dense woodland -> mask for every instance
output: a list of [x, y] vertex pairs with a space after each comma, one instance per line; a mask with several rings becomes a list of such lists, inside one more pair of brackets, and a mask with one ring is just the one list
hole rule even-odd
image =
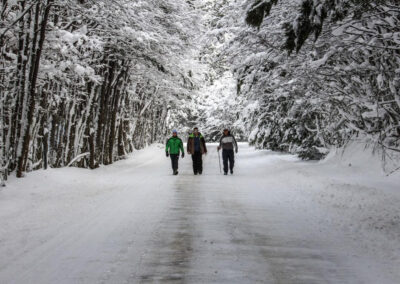
[[306, 159], [321, 159], [334, 146], [342, 146], [356, 138], [381, 149], [385, 159], [393, 157], [400, 149], [400, 2], [393, 0], [352, 1], [310, 0], [293, 1], [287, 0], [220, 0], [212, 1], [209, 21], [210, 33], [205, 49], [212, 51], [207, 58], [223, 72], [224, 66], [229, 66], [236, 80], [236, 95], [231, 98], [237, 102], [238, 118], [230, 123], [234, 124], [237, 132], [245, 134], [249, 141], [259, 147], [296, 153]]
[[295, 153], [306, 159], [319, 159], [325, 156], [332, 146], [341, 146], [356, 137], [381, 148], [387, 158], [400, 150], [400, 5], [397, 0], [350, 1], [314, 0], [145, 0], [0, 0], [0, 156], [2, 180], [14, 171], [19, 178], [27, 171], [50, 167], [74, 166], [95, 168], [102, 164], [106, 165], [123, 158], [134, 149], [156, 142], [162, 142], [172, 127], [185, 131], [197, 124], [209, 140], [216, 140], [222, 127], [231, 126], [238, 137], [259, 147]]
[[21, 1], [3, 0], [0, 5], [0, 88], [1, 98], [0, 128], [1, 146], [0, 158], [4, 180], [11, 171], [21, 178], [24, 172], [40, 168], [74, 165], [95, 168], [102, 164], [108, 164], [123, 157], [134, 149], [163, 139], [171, 123], [186, 118], [184, 106], [195, 84], [191, 78], [190, 65], [193, 34], [196, 34], [196, 16], [191, 2], [175, 0], [159, 1], [102, 0], [98, 1], [74, 0], [31, 0]]

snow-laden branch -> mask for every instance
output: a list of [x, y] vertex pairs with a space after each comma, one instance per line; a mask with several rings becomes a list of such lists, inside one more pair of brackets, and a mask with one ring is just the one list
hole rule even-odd
[[17, 23], [22, 20], [25, 15], [32, 9], [34, 5], [38, 3], [41, 0], [36, 0], [38, 1], [34, 2], [19, 15], [17, 17], [8, 27], [4, 29], [0, 35], [0, 39], [1, 41], [7, 32], [9, 30]]
[[67, 167], [70, 167], [71, 166], [76, 162], [80, 161], [81, 159], [90, 155], [90, 152], [88, 152], [80, 154], [71, 160], [67, 165]]

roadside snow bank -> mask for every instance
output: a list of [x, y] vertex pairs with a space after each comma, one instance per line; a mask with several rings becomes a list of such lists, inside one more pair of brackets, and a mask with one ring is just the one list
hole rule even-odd
[[[302, 193], [312, 199], [314, 205], [322, 208], [324, 224], [321, 224], [321, 229], [325, 226], [337, 228], [338, 232], [347, 238], [353, 240], [360, 250], [367, 251], [372, 259], [377, 258], [381, 259], [381, 265], [388, 267], [400, 267], [400, 171], [392, 171], [388, 176], [388, 167], [394, 168], [393, 160], [382, 162], [382, 151], [361, 143], [354, 142], [341, 149], [334, 150], [323, 160], [313, 164], [304, 162], [297, 164], [295, 175], [302, 174], [304, 178], [294, 177], [297, 186]], [[397, 273], [393, 268], [391, 274]]]
[[364, 141], [354, 141], [341, 148], [332, 149], [325, 159], [320, 161], [320, 164], [324, 164], [344, 169], [351, 168], [352, 173], [362, 173], [367, 175], [372, 174], [375, 176], [400, 175], [400, 155], [392, 151], [383, 151], [381, 147], [375, 147]]

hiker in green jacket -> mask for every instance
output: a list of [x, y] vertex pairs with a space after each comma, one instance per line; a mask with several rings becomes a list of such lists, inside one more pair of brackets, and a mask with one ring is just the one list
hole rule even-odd
[[173, 171], [173, 175], [178, 175], [178, 163], [180, 151], [182, 153], [180, 157], [184, 158], [184, 152], [183, 143], [181, 139], [179, 138], [177, 134], [178, 134], [176, 130], [173, 130], [172, 135], [172, 137], [167, 140], [166, 147], [166, 157], [170, 156]]

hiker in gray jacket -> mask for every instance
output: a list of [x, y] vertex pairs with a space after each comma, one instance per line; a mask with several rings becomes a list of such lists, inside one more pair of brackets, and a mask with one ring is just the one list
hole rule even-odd
[[230, 173], [233, 174], [234, 162], [234, 150], [236, 154], [238, 151], [238, 146], [236, 140], [233, 135], [232, 136], [230, 132], [227, 128], [223, 130], [223, 135], [220, 139], [220, 143], [217, 149], [219, 150], [222, 149], [223, 164], [224, 170], [224, 175], [227, 175], [228, 171], [228, 162], [229, 160], [229, 165]]

